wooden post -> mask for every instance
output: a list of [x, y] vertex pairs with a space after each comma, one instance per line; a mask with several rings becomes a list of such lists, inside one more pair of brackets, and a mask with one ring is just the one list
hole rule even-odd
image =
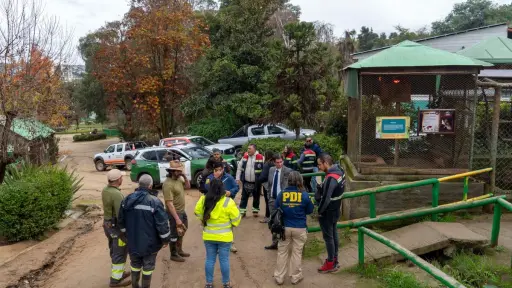
[[[399, 144], [399, 140], [397, 139], [395, 139], [395, 145], [394, 162], [394, 166], [398, 166], [399, 164], [399, 149], [400, 151]], [[400, 116], [401, 111], [401, 106], [400, 102], [396, 102], [397, 116]]]
[[501, 95], [502, 87], [495, 87], [495, 91], [494, 102], [492, 123], [491, 142], [491, 157], [490, 161], [492, 170], [490, 176], [490, 185], [491, 193], [495, 193], [496, 183], [496, 174], [497, 166], [496, 168], [497, 155], [498, 137], [500, 117], [500, 113]]

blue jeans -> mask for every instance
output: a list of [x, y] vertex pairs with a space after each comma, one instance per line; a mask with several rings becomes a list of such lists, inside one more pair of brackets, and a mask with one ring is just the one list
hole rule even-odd
[[232, 243], [230, 242], [204, 241], [206, 252], [205, 270], [206, 278], [206, 283], [213, 283], [214, 273], [214, 268], [217, 256], [219, 254], [219, 259], [222, 276], [222, 283], [226, 284], [230, 282], [230, 264], [229, 260], [230, 254], [230, 250]]

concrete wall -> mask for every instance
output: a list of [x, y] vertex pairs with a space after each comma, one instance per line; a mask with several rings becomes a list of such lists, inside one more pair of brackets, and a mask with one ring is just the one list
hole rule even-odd
[[[376, 194], [377, 206], [377, 215], [417, 208], [430, 207], [432, 203], [432, 186], [424, 186], [416, 188]], [[343, 200], [342, 214], [345, 220], [361, 218], [369, 216], [369, 196], [362, 197]], [[440, 188], [440, 196], [439, 203], [440, 205], [454, 202], [462, 200], [463, 190], [463, 182], [457, 183], [441, 183]], [[353, 191], [387, 185], [395, 184], [404, 182], [355, 181], [348, 177], [346, 191]], [[472, 198], [484, 194], [484, 183], [470, 183], [468, 198]]]

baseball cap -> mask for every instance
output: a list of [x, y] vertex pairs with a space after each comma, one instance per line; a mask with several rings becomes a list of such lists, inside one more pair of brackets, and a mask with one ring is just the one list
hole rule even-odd
[[126, 175], [126, 173], [121, 171], [117, 169], [111, 169], [107, 174], [108, 181], [115, 181], [122, 177]]

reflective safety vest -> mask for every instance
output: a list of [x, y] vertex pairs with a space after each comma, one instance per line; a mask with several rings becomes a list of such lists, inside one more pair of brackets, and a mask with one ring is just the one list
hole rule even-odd
[[[256, 182], [263, 169], [264, 156], [260, 154], [256, 154], [254, 164], [255, 178]], [[241, 168], [242, 173], [240, 179], [242, 182], [245, 181], [245, 168], [246, 168], [249, 157], [248, 153], [246, 152], [243, 157], [242, 160], [242, 170]]]
[[[207, 220], [206, 225], [203, 229], [203, 240], [208, 241], [229, 242], [233, 242], [233, 236], [232, 227], [235, 227], [239, 225], [241, 220], [241, 215], [234, 200], [229, 197], [223, 196], [216, 204], [210, 214], [210, 218]], [[196, 204], [194, 213], [199, 220], [202, 221], [204, 212], [204, 206], [205, 196], [203, 195]]]
[[291, 169], [296, 170], [297, 170], [297, 160], [298, 160], [296, 155], [292, 152], [288, 154], [287, 154], [284, 159], [284, 166], [285, 166]]
[[301, 168], [302, 166], [302, 171], [306, 173], [310, 173], [313, 172], [316, 162], [317, 161], [316, 154], [313, 150], [309, 149], [306, 149], [303, 153], [303, 154], [305, 157], [305, 159], [303, 163], [302, 161]]
[[342, 195], [344, 191], [345, 179], [345, 175], [340, 175], [332, 173], [331, 174], [327, 174], [325, 180], [326, 180], [330, 177], [334, 178], [338, 184], [338, 189], [336, 189], [331, 197], [330, 202], [342, 200]]

